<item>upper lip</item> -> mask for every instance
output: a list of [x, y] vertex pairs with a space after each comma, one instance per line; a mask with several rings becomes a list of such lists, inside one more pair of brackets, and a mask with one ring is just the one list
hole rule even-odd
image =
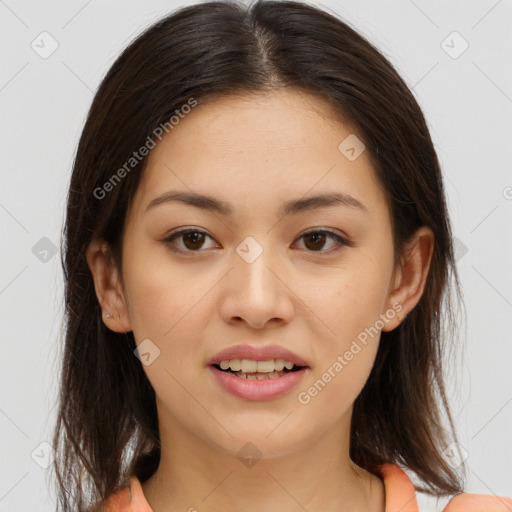
[[289, 350], [277, 345], [260, 345], [240, 344], [224, 349], [212, 356], [208, 362], [209, 365], [219, 364], [222, 361], [236, 359], [246, 359], [262, 361], [274, 359], [281, 359], [292, 362], [297, 366], [308, 366], [306, 362], [296, 354]]

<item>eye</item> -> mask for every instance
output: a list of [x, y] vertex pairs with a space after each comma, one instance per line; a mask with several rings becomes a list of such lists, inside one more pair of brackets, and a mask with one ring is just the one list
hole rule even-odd
[[[206, 238], [214, 239], [205, 232], [197, 229], [186, 228], [175, 232], [163, 240], [164, 242], [169, 244], [173, 250], [181, 252], [198, 252], [198, 250], [202, 248]], [[174, 248], [176, 239], [181, 241], [181, 247]]]
[[[183, 228], [171, 234], [162, 241], [170, 245], [172, 250], [179, 252], [200, 252], [204, 247], [205, 240], [208, 238], [212, 240], [214, 239], [205, 232], [199, 229]], [[329, 250], [322, 250], [329, 239], [335, 242], [334, 245], [338, 245], [353, 246], [351, 242], [334, 232], [329, 230], [316, 229], [303, 234], [299, 238], [299, 240], [305, 239], [305, 247], [311, 252], [332, 252]], [[177, 241], [181, 242], [178, 245]]]
[[299, 237], [299, 240], [304, 239], [306, 248], [314, 252], [332, 252], [329, 250], [322, 250], [327, 240], [330, 239], [336, 242], [340, 245], [352, 246], [353, 244], [351, 242], [334, 232], [329, 230], [320, 230], [316, 229], [303, 234]]

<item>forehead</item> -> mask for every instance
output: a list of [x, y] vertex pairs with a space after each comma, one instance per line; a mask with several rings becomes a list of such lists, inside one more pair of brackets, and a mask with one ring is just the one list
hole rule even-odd
[[[325, 132], [330, 125], [332, 131], [338, 131], [342, 128], [341, 117], [323, 97], [292, 88], [285, 88], [265, 93], [251, 93], [217, 97], [201, 102], [179, 121], [179, 125], [174, 127], [166, 140], [171, 144], [191, 143], [190, 135], [193, 130], [197, 136], [193, 143], [200, 146], [217, 145], [226, 148], [279, 150], [297, 147], [320, 147], [319, 142], [325, 139]], [[344, 119], [343, 130], [352, 133], [356, 130]], [[154, 152], [153, 157], [159, 152]]]
[[382, 198], [383, 192], [378, 185], [369, 157], [364, 150], [354, 159], [347, 158], [345, 140], [351, 142], [359, 152], [363, 146], [362, 138], [350, 124], [341, 121], [341, 117], [325, 99], [294, 89], [282, 89], [271, 93], [224, 96], [197, 105], [177, 123], [149, 154], [142, 179], [135, 199], [141, 208], [145, 208], [150, 200], [169, 189], [179, 189], [200, 193], [229, 194], [231, 199], [235, 190], [240, 199], [258, 198], [262, 201], [288, 193], [294, 197], [313, 191], [318, 192], [342, 188], [345, 193], [367, 197], [367, 202], [377, 204]]

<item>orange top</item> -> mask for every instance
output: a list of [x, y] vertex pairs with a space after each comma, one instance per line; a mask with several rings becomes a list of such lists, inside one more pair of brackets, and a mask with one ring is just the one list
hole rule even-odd
[[[384, 482], [385, 492], [385, 512], [420, 512], [417, 504], [415, 488], [407, 475], [397, 464], [382, 464], [379, 468]], [[512, 498], [478, 494], [463, 493], [454, 496], [442, 512], [512, 512]], [[130, 479], [130, 486], [120, 490], [108, 499], [101, 512], [153, 512], [144, 496], [140, 481], [133, 475]]]

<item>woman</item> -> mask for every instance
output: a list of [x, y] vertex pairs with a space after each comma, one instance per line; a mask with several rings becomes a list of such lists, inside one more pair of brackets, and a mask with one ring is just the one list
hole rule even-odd
[[217, 510], [364, 510], [375, 512], [417, 510], [414, 487], [400, 465], [416, 473], [423, 485], [416, 488], [440, 497], [456, 495], [445, 510], [461, 510], [473, 501], [487, 510], [510, 510], [512, 499], [463, 494], [463, 464], [455, 464], [444, 454], [458, 445], [443, 383], [444, 339], [456, 327], [449, 299], [449, 282], [458, 283], [440, 168], [421, 109], [392, 66], [371, 44], [336, 17], [302, 3], [262, 1], [248, 8], [232, 2], [211, 2], [183, 8], [145, 30], [118, 58], [98, 89], [79, 143], [68, 196], [64, 257], [68, 319], [59, 415], [54, 438], [60, 505], [64, 509], [120, 511]]

